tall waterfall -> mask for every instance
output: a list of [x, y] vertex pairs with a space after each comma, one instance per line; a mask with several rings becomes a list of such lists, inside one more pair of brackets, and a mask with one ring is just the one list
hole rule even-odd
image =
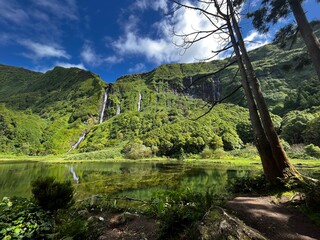
[[117, 105], [116, 115], [119, 115], [121, 113], [120, 104]]
[[101, 124], [102, 123], [104, 118], [104, 114], [108, 98], [108, 90], [107, 88], [104, 94], [104, 98], [103, 101], [102, 110], [101, 110], [99, 123]]
[[214, 96], [213, 95], [214, 101], [220, 101], [221, 95], [221, 88], [220, 79], [218, 78], [216, 79], [214, 80], [215, 79], [211, 79], [213, 80], [212, 84], [213, 84], [213, 88]]
[[139, 92], [138, 103], [138, 111], [142, 110], [141, 109], [141, 99], [142, 101], [141, 91]]
[[81, 135], [77, 142], [74, 144], [72, 146], [68, 151], [69, 152], [77, 148], [80, 143], [84, 140], [87, 133], [87, 131], [86, 131], [82, 134], [84, 135]]

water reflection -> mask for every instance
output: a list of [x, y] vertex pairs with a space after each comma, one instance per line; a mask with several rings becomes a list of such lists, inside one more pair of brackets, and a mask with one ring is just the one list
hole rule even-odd
[[125, 196], [146, 199], [150, 198], [153, 193], [162, 189], [169, 189], [176, 190], [189, 188], [198, 191], [206, 191], [208, 188], [218, 194], [222, 194], [226, 192], [226, 186], [234, 179], [240, 177], [247, 177], [258, 172], [247, 168], [237, 168], [233, 166], [220, 164], [212, 164], [200, 165], [177, 162], [105, 162], [76, 163], [68, 164], [54, 164], [34, 162], [19, 162], [15, 163], [6, 163], [0, 164], [0, 197], [7, 196], [12, 196], [31, 197], [30, 183], [39, 177], [44, 176], [52, 176], [60, 180], [69, 180], [80, 183], [74, 185], [76, 190], [76, 197], [80, 199], [93, 195], [100, 195], [104, 194]]

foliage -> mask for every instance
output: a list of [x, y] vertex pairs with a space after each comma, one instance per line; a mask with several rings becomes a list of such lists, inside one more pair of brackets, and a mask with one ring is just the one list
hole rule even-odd
[[[72, 153], [83, 153], [83, 155], [74, 155], [69, 157], [92, 159], [94, 154], [101, 159], [111, 156], [113, 158], [121, 157], [120, 151], [114, 152], [108, 149], [123, 148], [123, 143], [132, 142], [137, 138], [141, 139], [143, 145], [150, 148], [153, 154], [175, 157], [187, 156], [189, 154], [199, 154], [206, 148], [214, 150], [222, 147], [226, 150], [241, 149], [245, 144], [254, 142], [247, 110], [234, 104], [246, 106], [243, 96], [243, 92], [239, 91], [229, 98], [225, 103], [216, 105], [211, 112], [193, 123], [190, 119], [194, 119], [203, 114], [209, 107], [206, 101], [212, 101], [212, 76], [207, 75], [225, 66], [226, 60], [213, 60], [215, 61], [187, 64], [165, 64], [147, 73], [122, 76], [114, 83], [108, 85], [108, 98], [104, 123], [96, 124], [100, 114], [103, 94], [107, 86], [100, 78], [93, 73], [75, 68], [67, 69], [58, 67], [44, 74], [0, 64], [0, 150], [2, 154], [46, 155], [66, 153], [84, 132], [88, 132], [85, 139]], [[296, 121], [290, 111], [307, 109], [301, 115], [308, 115], [311, 107], [320, 105], [318, 80], [314, 76], [314, 71], [298, 36], [298, 40], [291, 49], [281, 49], [275, 44], [266, 45], [250, 52], [250, 56], [257, 71], [269, 109], [280, 116], [287, 114], [292, 116], [283, 123], [283, 135], [289, 134], [284, 139], [290, 143], [311, 143], [319, 146], [318, 126], [316, 122], [303, 122], [303, 127], [297, 132], [292, 131], [301, 120]], [[240, 84], [240, 78], [231, 79], [237, 70], [235, 66], [231, 66], [219, 74], [222, 89], [221, 96], [227, 95]], [[273, 114], [277, 129], [281, 124], [281, 119]], [[140, 112], [137, 108], [140, 93], [142, 97]], [[121, 113], [116, 115], [117, 107], [121, 108]], [[315, 23], [314, 27], [318, 29], [320, 25]], [[86, 153], [96, 151], [92, 156]], [[156, 136], [153, 140], [151, 132]], [[299, 135], [292, 138], [293, 133]], [[291, 130], [285, 127], [291, 125]]]
[[316, 158], [320, 158], [320, 147], [316, 146], [312, 144], [308, 144], [310, 145], [305, 146], [305, 151], [307, 155], [308, 153], [308, 155]]
[[229, 187], [231, 192], [236, 193], [265, 193], [269, 191], [270, 189], [270, 185], [266, 178], [262, 173], [261, 175], [257, 175], [252, 177], [247, 177], [239, 178], [235, 179], [235, 181], [231, 183], [230, 187]]
[[74, 189], [70, 181], [62, 182], [63, 183], [58, 182], [52, 177], [43, 177], [45, 178], [40, 178], [32, 182], [32, 194], [36, 201], [43, 209], [51, 211], [56, 211], [60, 209], [68, 208], [73, 202], [73, 195]]
[[0, 238], [5, 240], [14, 239], [48, 239], [50, 234], [53, 232], [53, 223], [49, 214], [30, 201], [26, 199], [20, 198], [9, 198], [5, 197], [0, 203]]
[[160, 227], [159, 239], [177, 239], [179, 235], [185, 232], [189, 229], [196, 223], [202, 219], [205, 213], [209, 210], [212, 205], [221, 203], [222, 198], [215, 195], [209, 190], [205, 193], [198, 193], [187, 189], [183, 191], [171, 191], [159, 192], [154, 195], [152, 201], [156, 203], [150, 207], [150, 213], [157, 216], [160, 220], [161, 224]]
[[296, 26], [292, 24], [289, 24], [281, 28], [276, 32], [273, 42], [277, 44], [279, 44], [280, 48], [284, 48], [286, 47], [288, 43], [292, 43], [289, 46], [293, 44], [294, 38], [295, 33], [296, 35], [297, 30], [297, 26]]
[[147, 147], [140, 143], [134, 142], [126, 145], [123, 151], [123, 152], [127, 158], [132, 159], [136, 159], [147, 158], [152, 156], [152, 151], [150, 147]]
[[306, 127], [303, 133], [303, 138], [306, 143], [311, 143], [316, 145], [320, 147], [320, 114], [317, 114], [315, 118], [307, 123]]
[[74, 212], [78, 209], [71, 209], [74, 211], [58, 211], [56, 216], [55, 227], [56, 238], [59, 239], [64, 239], [68, 238], [78, 240], [84, 239], [88, 239], [88, 235], [91, 235], [91, 232], [88, 232], [88, 220], [76, 212]]
[[310, 208], [312, 210], [317, 212], [320, 213], [320, 186], [319, 182], [315, 183], [311, 183], [306, 185], [304, 189], [304, 190], [306, 197], [306, 203], [309, 209]]
[[213, 150], [209, 148], [205, 148], [200, 154], [201, 158], [206, 159], [212, 158], [214, 156], [214, 152]]
[[315, 117], [311, 114], [296, 110], [297, 111], [292, 111], [285, 115], [283, 119], [281, 137], [285, 140], [290, 144], [295, 144], [304, 142], [303, 141], [303, 132], [306, 128], [308, 122], [314, 118]]

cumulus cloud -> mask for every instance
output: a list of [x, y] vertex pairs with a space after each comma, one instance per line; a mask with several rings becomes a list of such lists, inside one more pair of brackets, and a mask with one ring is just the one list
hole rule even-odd
[[44, 58], [64, 58], [69, 59], [72, 57], [68, 54], [67, 54], [65, 50], [55, 44], [51, 45], [41, 43], [32, 41], [33, 40], [23, 40], [18, 42], [20, 43], [20, 44], [28, 49], [31, 52], [23, 54], [27, 57], [32, 58], [30, 59], [36, 60]]
[[[173, 62], [193, 62], [196, 60], [200, 60], [205, 59], [211, 56], [211, 52], [220, 48], [222, 44], [217, 35], [213, 35], [189, 46], [186, 52], [181, 47], [184, 39], [173, 34], [173, 32], [180, 34], [188, 34], [199, 30], [204, 31], [213, 29], [211, 22], [204, 16], [193, 10], [182, 8], [180, 10], [169, 17], [164, 17], [152, 25], [152, 29], [149, 29], [149, 32], [142, 32], [139, 26], [139, 19], [136, 18], [138, 14], [129, 16], [129, 24], [126, 25], [124, 29], [124, 34], [113, 42], [112, 45], [116, 53], [120, 54], [121, 56], [136, 55], [144, 56], [148, 61], [157, 64]], [[145, 0], [138, 0], [134, 3], [137, 8], [144, 10], [149, 9], [160, 10], [169, 10], [168, 0], [157, 1]], [[208, 10], [210, 11], [214, 11], [214, 9], [211, 5]], [[158, 34], [151, 36], [150, 32]], [[215, 23], [220, 26], [221, 22]], [[190, 5], [192, 3], [185, 2]]]

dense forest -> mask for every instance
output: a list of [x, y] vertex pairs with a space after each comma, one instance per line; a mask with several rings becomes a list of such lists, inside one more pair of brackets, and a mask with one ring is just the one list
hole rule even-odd
[[[240, 149], [253, 142], [252, 131], [246, 107], [246, 102], [241, 89], [230, 95], [240, 84], [240, 78], [232, 79], [238, 68], [233, 64], [217, 74], [213, 74], [226, 64], [226, 60], [215, 60], [210, 62], [203, 62], [188, 64], [166, 64], [146, 73], [122, 76], [113, 83], [106, 83], [95, 74], [81, 69], [57, 67], [43, 74], [16, 67], [0, 65], [0, 150], [2, 154], [46, 155], [67, 153], [71, 155], [96, 151], [101, 151], [110, 157], [144, 158], [154, 156], [165, 156], [179, 158], [192, 154], [202, 154], [203, 157], [210, 156], [217, 150], [222, 149], [226, 151]], [[307, 53], [305, 46], [299, 37], [291, 45], [292, 38], [278, 36], [273, 43], [249, 52], [274, 122], [283, 142], [288, 149], [292, 146], [306, 146], [306, 152], [317, 157], [320, 151], [320, 90], [317, 77]], [[204, 116], [197, 118], [208, 111], [212, 102], [223, 99], [231, 95]], [[319, 34], [320, 22], [312, 22], [315, 32]]]

